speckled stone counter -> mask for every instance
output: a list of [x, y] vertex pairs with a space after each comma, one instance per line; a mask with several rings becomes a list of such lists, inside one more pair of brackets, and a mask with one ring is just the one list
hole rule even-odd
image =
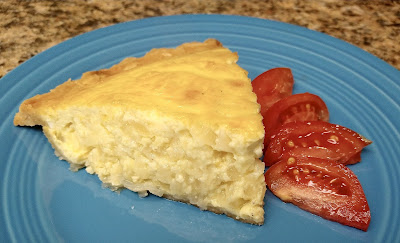
[[400, 70], [400, 1], [375, 1], [311, 0], [307, 1], [293, 0], [273, 1], [239, 0], [140, 0], [133, 1], [123, 0], [102, 0], [82, 1], [78, 0], [60, 1], [20, 1], [2, 0], [0, 4], [0, 78], [31, 57], [65, 40], [88, 31], [118, 23], [147, 17], [169, 15], [198, 13], [229, 14], [250, 16], [281, 21], [305, 27], [322, 32], [346, 41], [363, 49], [382, 59]]

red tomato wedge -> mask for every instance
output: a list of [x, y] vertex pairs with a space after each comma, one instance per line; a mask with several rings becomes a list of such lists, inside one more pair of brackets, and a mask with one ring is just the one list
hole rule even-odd
[[[359, 162], [361, 158], [360, 153], [364, 147], [372, 143], [372, 142], [361, 135], [345, 127], [322, 121], [308, 121], [304, 122], [293, 122], [284, 124], [272, 135], [264, 156], [264, 161], [267, 166], [270, 166], [279, 161], [285, 153], [289, 153], [293, 156], [298, 157], [313, 157], [313, 153], [319, 154], [317, 157], [321, 158], [321, 153], [325, 152], [339, 163], [346, 164], [353, 164]], [[324, 148], [321, 150], [312, 150], [312, 148]], [[305, 150], [305, 148], [310, 148], [309, 150]]]
[[258, 102], [261, 106], [261, 114], [265, 113], [269, 107], [277, 101], [292, 94], [294, 81], [291, 69], [287, 68], [280, 67], [271, 69], [261, 74], [255, 78], [252, 82], [253, 91], [256, 93]]
[[317, 121], [319, 120], [329, 122], [329, 114], [328, 109], [325, 103], [319, 96], [309, 93], [302, 93], [300, 94], [296, 94], [283, 98], [272, 105], [266, 112], [263, 116], [264, 117], [263, 121], [266, 133], [264, 142], [265, 146], [268, 144], [270, 136], [272, 135], [274, 130], [278, 128], [282, 125], [290, 122], [299, 121]]
[[277, 197], [286, 202], [292, 203], [302, 209], [332, 221], [367, 231], [371, 217], [368, 203], [359, 180], [351, 170], [342, 164], [326, 160], [315, 158], [299, 158], [287, 157], [268, 169], [265, 175], [266, 183], [268, 187]]

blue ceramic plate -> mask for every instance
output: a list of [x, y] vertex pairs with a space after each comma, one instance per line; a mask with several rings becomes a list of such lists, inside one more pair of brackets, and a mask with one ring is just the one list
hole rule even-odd
[[[140, 241], [201, 242], [207, 241], [230, 242], [250, 241], [255, 242], [276, 241], [327, 242], [400, 242], [399, 226], [400, 222], [400, 168], [399, 159], [400, 72], [381, 60], [349, 44], [326, 35], [293, 25], [256, 18], [214, 15], [184, 15], [177, 16], [150, 18], [116, 25], [90, 32], [64, 42], [38, 55], [24, 63], [0, 80], [0, 181], [0, 235], [3, 241], [28, 242], [107, 242]], [[325, 220], [302, 210], [290, 204], [285, 204], [268, 191], [265, 200], [266, 221], [262, 227], [241, 223], [225, 216], [202, 211], [192, 206], [152, 196], [141, 198], [135, 193], [125, 190], [117, 193], [103, 187], [98, 178], [82, 170], [76, 173], [70, 172], [68, 162], [58, 160], [40, 128], [14, 127], [12, 123], [14, 115], [23, 100], [37, 94], [46, 92], [70, 78], [77, 79], [86, 71], [109, 67], [128, 56], [141, 56], [154, 47], [174, 47], [184, 42], [201, 41], [208, 38], [216, 38], [233, 51], [238, 52], [241, 66], [249, 71], [251, 79], [268, 69], [280, 66], [291, 67], [295, 78], [295, 93], [307, 91], [319, 95], [326, 101], [331, 113], [331, 121], [350, 128], [364, 135], [375, 142], [362, 152], [362, 162], [350, 167], [357, 175], [363, 187], [371, 209], [372, 219], [368, 232], [362, 231]]]

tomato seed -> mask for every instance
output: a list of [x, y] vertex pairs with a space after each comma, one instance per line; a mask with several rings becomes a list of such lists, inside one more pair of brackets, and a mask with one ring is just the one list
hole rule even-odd
[[287, 161], [287, 164], [290, 165], [295, 163], [295, 158], [294, 157], [290, 157]]
[[291, 140], [290, 139], [287, 143], [289, 147], [294, 147], [295, 145], [293, 141]]
[[329, 183], [331, 184], [338, 180], [338, 178], [334, 178], [336, 179], [332, 179]]

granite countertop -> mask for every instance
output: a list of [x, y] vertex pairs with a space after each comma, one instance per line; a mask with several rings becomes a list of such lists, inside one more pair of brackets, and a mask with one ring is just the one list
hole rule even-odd
[[294, 0], [272, 1], [246, 0], [140, 0], [133, 1], [125, 0], [99, 0], [83, 1], [79, 0], [57, 1], [25, 1], [3, 0], [0, 5], [0, 78], [23, 62], [37, 54], [65, 40], [88, 31], [118, 23], [154, 16], [196, 13], [229, 14], [250, 16], [280, 21], [305, 27], [325, 33], [351, 43], [380, 58], [400, 70], [400, 2], [385, 0], [358, 1], [330, 0], [306, 1]]

